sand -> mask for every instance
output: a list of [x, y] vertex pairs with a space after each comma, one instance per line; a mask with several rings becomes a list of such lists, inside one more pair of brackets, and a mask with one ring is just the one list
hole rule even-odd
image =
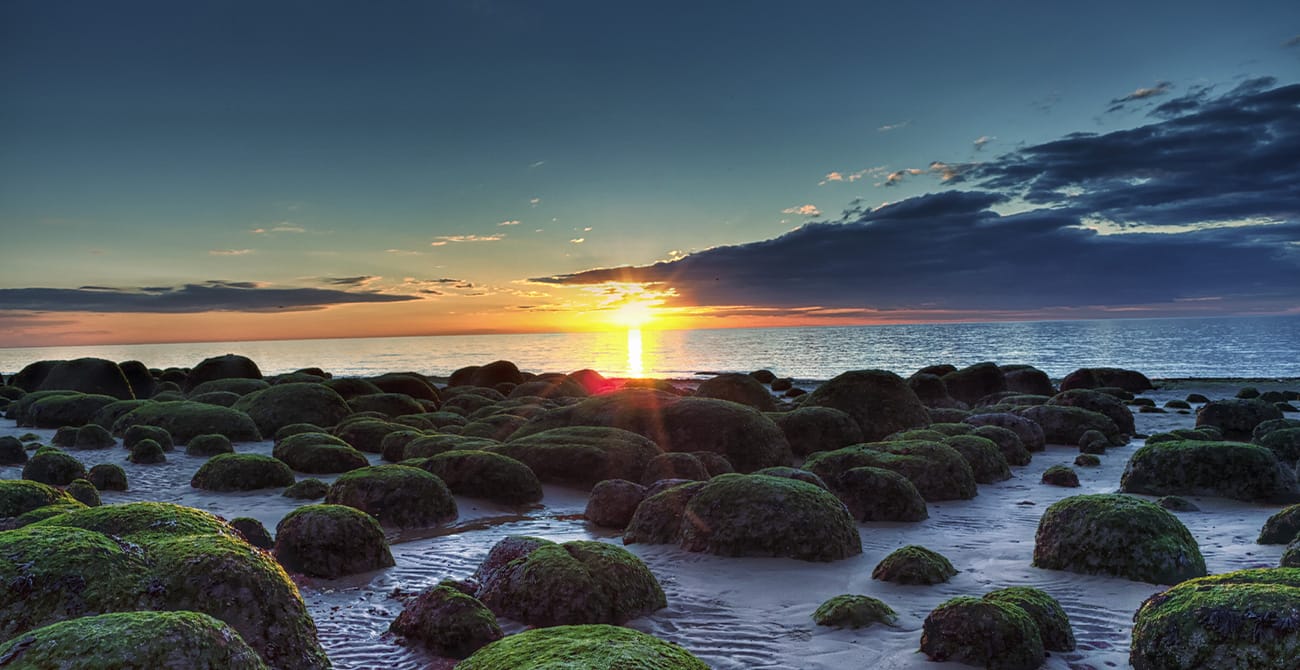
[[[1046, 668], [1126, 668], [1133, 613], [1145, 598], [1164, 589], [1160, 585], [1031, 568], [1034, 533], [1040, 516], [1049, 504], [1075, 494], [1115, 492], [1129, 454], [1143, 442], [1135, 439], [1128, 446], [1109, 450], [1097, 468], [1076, 468], [1082, 487], [1068, 490], [1039, 483], [1042, 471], [1054, 464], [1072, 464], [1077, 447], [1050, 446], [1005, 482], [980, 486], [976, 499], [929, 504], [930, 518], [922, 523], [862, 523], [863, 555], [829, 564], [770, 558], [726, 558], [689, 553], [672, 546], [630, 545], [628, 549], [643, 559], [664, 586], [669, 607], [627, 625], [682, 645], [717, 669], [794, 668], [936, 668], [917, 650], [924, 616], [946, 599], [1016, 585], [1037, 586], [1059, 599], [1072, 622], [1079, 649], [1049, 655]], [[522, 510], [459, 497], [460, 517], [454, 527], [399, 534], [390, 531], [395, 568], [337, 580], [297, 580], [335, 668], [387, 668], [394, 670], [451, 666], [420, 650], [401, 646], [385, 629], [403, 608], [397, 594], [413, 594], [446, 578], [466, 578], [497, 540], [511, 534], [530, 534], [555, 540], [592, 539], [622, 544], [615, 532], [591, 527], [579, 517], [586, 503], [586, 492], [547, 485], [542, 505]], [[127, 470], [131, 490], [101, 493], [105, 503], [156, 500], [192, 506], [229, 518], [247, 516], [258, 519], [271, 530], [283, 515], [303, 502], [281, 497], [279, 489], [244, 493], [211, 493], [190, 488], [188, 481], [204, 460], [174, 451], [166, 464], [146, 466], [126, 463], [126, 451], [119, 446], [107, 450], [74, 452], [86, 465], [112, 461]], [[1177, 514], [1196, 537], [1211, 573], [1277, 565], [1283, 546], [1253, 543], [1264, 521], [1282, 506], [1190, 497], [1203, 511]], [[870, 571], [886, 554], [905, 544], [920, 544], [946, 555], [961, 572], [948, 583], [935, 586], [904, 586], [872, 581]], [[823, 600], [842, 593], [866, 594], [884, 600], [899, 613], [899, 625], [848, 631], [814, 626], [810, 615]], [[1160, 404], [1196, 391], [1212, 398], [1231, 397], [1242, 382], [1180, 381], [1167, 389], [1142, 393]], [[1147, 434], [1194, 425], [1194, 414], [1135, 414], [1138, 432]], [[48, 442], [54, 431], [18, 429], [11, 420], [0, 420], [0, 436], [35, 432]], [[237, 451], [269, 454], [273, 445], [269, 442], [236, 444]], [[0, 479], [21, 477], [20, 467], [0, 467]], [[1295, 384], [1256, 383], [1258, 388], [1296, 388]], [[523, 628], [503, 620], [507, 633]]]

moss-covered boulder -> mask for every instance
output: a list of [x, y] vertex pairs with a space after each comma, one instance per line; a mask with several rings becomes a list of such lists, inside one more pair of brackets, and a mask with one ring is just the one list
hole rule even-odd
[[[1022, 446], [1029, 452], [1041, 451], [1045, 450], [1046, 440], [1043, 428], [1035, 422], [1019, 415], [1007, 412], [995, 412], [970, 415], [962, 419], [963, 422], [977, 427], [994, 426], [1010, 430], [1020, 438]], [[1008, 462], [1014, 465], [1021, 464], [1014, 461], [1008, 456]]]
[[1029, 587], [1008, 587], [984, 594], [983, 599], [1014, 605], [1024, 610], [1034, 622], [1037, 627], [1045, 649], [1049, 651], [1074, 651], [1076, 643], [1068, 617], [1058, 601], [1046, 593], [1038, 589]]
[[666, 606], [665, 596], [656, 579], [640, 559], [619, 546], [593, 541], [573, 541], [558, 545], [541, 539], [531, 550], [511, 560], [499, 569], [486, 572], [476, 595], [494, 613], [534, 626], [547, 626], [589, 623], [621, 623], [650, 613]]
[[245, 356], [232, 354], [227, 354], [222, 356], [212, 357], [205, 359], [196, 365], [184, 379], [184, 387], [185, 391], [191, 391], [212, 380], [225, 379], [251, 379], [260, 380], [263, 376], [259, 368], [255, 362]]
[[411, 428], [404, 430], [396, 430], [385, 435], [380, 444], [380, 453], [383, 460], [390, 462], [399, 462], [406, 459], [405, 448], [410, 442], [427, 435], [423, 429]]
[[353, 448], [340, 438], [325, 433], [309, 432], [294, 434], [275, 443], [272, 452], [272, 456], [288, 465], [292, 470], [310, 474], [326, 474], [346, 472], [369, 466], [369, 461], [363, 453]]
[[218, 434], [210, 434], [196, 436], [190, 440], [186, 447], [185, 453], [190, 456], [207, 457], [234, 452], [233, 446], [226, 436]]
[[65, 486], [76, 479], [84, 479], [86, 475], [85, 467], [80, 461], [65, 452], [51, 449], [47, 450], [38, 450], [27, 462], [24, 466], [22, 472], [23, 479], [56, 486]]
[[334, 428], [333, 434], [342, 439], [349, 445], [362, 452], [382, 454], [384, 440], [391, 434], [409, 430], [409, 426], [388, 421], [381, 418], [357, 418], [365, 415], [354, 415]]
[[710, 478], [710, 474], [699, 458], [689, 453], [675, 452], [656, 455], [648, 464], [642, 477], [642, 484], [649, 485], [663, 479], [681, 479], [703, 481]]
[[820, 476], [833, 488], [838, 486], [838, 477], [852, 468], [873, 467], [894, 471], [910, 480], [927, 502], [973, 498], [978, 493], [973, 470], [960, 453], [946, 445], [936, 442], [909, 440], [910, 441], [883, 442], [855, 445], [839, 450], [814, 454], [805, 462], [804, 467]]
[[457, 666], [457, 670], [555, 670], [561, 668], [592, 670], [706, 670], [710, 667], [679, 646], [629, 628], [599, 624], [540, 628], [508, 636], [484, 647]]
[[89, 481], [85, 479], [77, 479], [72, 482], [66, 487], [65, 492], [70, 496], [87, 507], [94, 507], [102, 504], [98, 491], [94, 485]]
[[1245, 441], [1251, 438], [1256, 427], [1266, 421], [1284, 418], [1282, 412], [1272, 404], [1259, 399], [1225, 399], [1208, 402], [1197, 411], [1196, 428], [1210, 426], [1218, 429], [1222, 432], [1224, 439]]
[[640, 480], [649, 461], [661, 453], [659, 447], [643, 436], [615, 428], [588, 426], [577, 426], [566, 428], [559, 428], [514, 439], [502, 445], [484, 447], [484, 450], [508, 456], [524, 463], [536, 474], [541, 481], [589, 487], [600, 481], [614, 479]]
[[767, 467], [789, 464], [793, 457], [783, 431], [763, 413], [749, 406], [724, 400], [705, 398], [684, 398], [663, 408], [662, 413], [662, 430], [657, 442], [667, 452], [711, 452], [725, 456], [737, 472], [750, 472]]
[[75, 502], [73, 498], [62, 490], [38, 481], [5, 479], [0, 481], [0, 519], [18, 516], [39, 508], [54, 505], [65, 505]]
[[213, 379], [196, 384], [187, 391], [187, 397], [192, 398], [211, 393], [231, 393], [240, 397], [269, 388], [270, 384], [262, 378], [249, 378], [233, 377], [231, 378]]
[[110, 395], [75, 393], [54, 393], [39, 397], [26, 406], [25, 411], [18, 423], [22, 426], [29, 426], [41, 428], [58, 428], [64, 426], [80, 427], [92, 422], [98, 412], [105, 407], [120, 400]]
[[123, 434], [131, 427], [137, 425], [157, 426], [167, 430], [175, 442], [184, 444], [196, 436], [206, 434], [222, 434], [233, 442], [258, 441], [262, 438], [257, 426], [247, 414], [236, 409], [189, 401], [146, 402], [118, 418], [111, 430], [116, 434]]
[[952, 397], [970, 406], [975, 405], [981, 398], [1008, 390], [1002, 370], [995, 363], [982, 362], [950, 372], [941, 377], [948, 392]]
[[1111, 387], [1123, 389], [1132, 393], [1139, 393], [1154, 388], [1149, 378], [1140, 372], [1119, 368], [1100, 367], [1096, 368], [1080, 368], [1068, 374], [1062, 381], [1060, 387], [1062, 391], [1079, 388], [1088, 389]]
[[1115, 444], [1122, 444], [1124, 439], [1118, 426], [1106, 415], [1079, 407], [1051, 405], [1037, 405], [1018, 409], [1015, 413], [1036, 423], [1042, 427], [1046, 442], [1052, 444], [1077, 445], [1085, 431], [1094, 430], [1102, 432]]
[[301, 480], [286, 488], [282, 495], [287, 498], [305, 500], [318, 500], [324, 498], [328, 494], [329, 485], [319, 479], [311, 478]]
[[1054, 486], [1073, 488], [1079, 487], [1080, 483], [1076, 472], [1068, 466], [1057, 464], [1049, 467], [1044, 471], [1040, 479], [1041, 483]]
[[925, 406], [903, 379], [894, 373], [882, 370], [857, 370], [843, 373], [823, 384], [813, 391], [803, 403], [802, 407], [830, 407], [848, 413], [858, 424], [866, 441], [879, 440], [893, 433], [912, 428], [923, 427], [931, 422]]
[[1041, 518], [1036, 532], [1033, 565], [1040, 568], [1071, 571], [1086, 574], [1107, 574], [1137, 581], [1159, 584], [1172, 584], [1207, 574], [1205, 563], [1195, 539], [1183, 524], [1169, 512], [1154, 504], [1131, 496], [1116, 494], [1098, 494], [1069, 497], [1051, 505]]
[[142, 440], [151, 439], [158, 443], [164, 451], [171, 451], [175, 448], [172, 437], [166, 429], [149, 425], [134, 425], [122, 432], [123, 448], [131, 449]]
[[918, 522], [928, 518], [928, 509], [924, 498], [912, 482], [902, 475], [888, 469], [865, 466], [847, 469], [836, 475], [833, 484], [828, 484], [831, 490], [847, 507], [853, 518], [864, 521]]
[[274, 541], [269, 532], [259, 520], [251, 517], [237, 517], [230, 520], [229, 524], [243, 540], [260, 549], [269, 550], [273, 547]]
[[984, 438], [992, 441], [998, 449], [1009, 466], [1021, 466], [1030, 464], [1032, 457], [1015, 431], [994, 425], [975, 426], [969, 435]]
[[995, 670], [1034, 670], [1045, 662], [1045, 650], [1038, 630], [1032, 618], [1020, 607], [1007, 603], [970, 597], [958, 597], [945, 602], [930, 613], [924, 621], [920, 649], [933, 661], [954, 661]]
[[1285, 508], [1271, 515], [1266, 521], [1256, 542], [1260, 544], [1288, 544], [1300, 536], [1300, 503]]
[[1285, 548], [1283, 553], [1279, 562], [1280, 567], [1300, 568], [1300, 537], [1293, 541]]
[[1235, 442], [1210, 442], [1186, 440], [1162, 442], [1143, 446], [1132, 455], [1120, 482], [1120, 491], [1153, 495], [1199, 495], [1224, 497], [1246, 501], [1295, 502], [1299, 493], [1294, 470], [1278, 461], [1274, 452], [1262, 446]]
[[15, 668], [58, 668], [62, 670], [101, 670], [105, 668], [183, 668], [195, 670], [267, 670], [267, 666], [253, 649], [227, 624], [205, 614], [194, 612], [121, 612], [74, 618], [32, 630], [0, 645], [0, 659]]
[[1121, 400], [1112, 395], [1097, 390], [1085, 389], [1074, 389], [1063, 391], [1049, 399], [1046, 404], [1052, 406], [1076, 407], [1103, 414], [1112, 420], [1123, 435], [1131, 435], [1135, 432], [1134, 419], [1132, 412]]
[[831, 407], [809, 406], [802, 406], [789, 412], [773, 412], [766, 414], [784, 433], [794, 455], [804, 457], [816, 452], [837, 449], [864, 441], [861, 428], [852, 416], [843, 411]]
[[879, 562], [872, 571], [872, 579], [902, 584], [917, 585], [931, 585], [946, 582], [958, 572], [947, 558], [938, 553], [918, 545], [907, 545], [892, 552]]
[[[449, 451], [458, 450], [480, 450], [501, 445], [499, 441], [486, 438], [468, 437], [457, 434], [443, 433], [425, 435], [412, 439], [401, 450], [402, 458], [397, 461], [403, 460], [425, 458]], [[391, 434], [384, 439], [386, 441], [395, 434]]]
[[428, 527], [450, 522], [458, 516], [456, 502], [446, 484], [439, 478], [421, 469], [404, 465], [367, 466], [341, 475], [330, 487], [325, 499], [326, 503], [353, 507], [371, 515], [384, 525], [400, 527]]
[[839, 628], [855, 629], [869, 627], [875, 624], [883, 624], [887, 626], [896, 626], [897, 616], [894, 610], [880, 600], [864, 595], [843, 594], [832, 598], [822, 603], [812, 615], [814, 622], [818, 625]]
[[856, 526], [844, 505], [831, 493], [814, 485], [793, 479], [763, 475], [726, 474], [711, 479], [687, 503], [681, 524], [680, 545], [687, 550], [726, 556], [777, 556], [816, 561], [837, 560], [861, 553], [861, 542]]
[[1296, 620], [1300, 605], [1300, 569], [1292, 568], [1244, 570], [1190, 580], [1149, 598], [1135, 614], [1130, 660], [1135, 670], [1169, 670], [1185, 668], [1292, 668], [1300, 657], [1300, 623]]
[[132, 463], [145, 465], [165, 463], [167, 459], [165, 452], [162, 446], [153, 439], [144, 439], [139, 441], [132, 446], [127, 460]]
[[77, 429], [73, 447], [80, 450], [92, 450], [109, 448], [115, 446], [115, 440], [108, 430], [98, 425], [88, 424]]
[[0, 436], [0, 466], [21, 465], [25, 464], [28, 459], [24, 445], [18, 438], [11, 436]]
[[415, 399], [403, 393], [376, 393], [356, 396], [347, 400], [348, 404], [354, 412], [375, 411], [390, 417], [396, 417], [411, 414], [420, 414], [427, 410]]
[[407, 603], [400, 614], [389, 626], [389, 631], [418, 643], [437, 655], [461, 659], [468, 656], [489, 643], [501, 639], [504, 635], [492, 612], [477, 599], [449, 585], [440, 584], [423, 592]]
[[281, 427], [296, 423], [309, 423], [321, 426], [333, 426], [352, 413], [352, 409], [340, 395], [330, 388], [321, 384], [305, 383], [288, 383], [274, 386], [244, 396], [232, 408], [248, 414], [263, 435], [274, 435]]
[[330, 579], [394, 566], [394, 561], [382, 529], [373, 517], [352, 507], [340, 505], [324, 504], [299, 507], [284, 517], [277, 525], [273, 554], [288, 571], [320, 578]]
[[295, 480], [293, 473], [284, 463], [274, 458], [258, 454], [221, 454], [211, 458], [200, 467], [191, 480], [191, 487], [212, 491], [243, 491], [291, 486]]
[[124, 470], [116, 464], [98, 464], [90, 468], [86, 478], [100, 491], [125, 491], [128, 487], [127, 477]]
[[635, 513], [637, 508], [646, 496], [646, 487], [636, 483], [620, 479], [597, 482], [590, 494], [583, 516], [590, 522], [598, 526], [610, 528], [623, 529], [627, 527]]
[[996, 443], [989, 439], [972, 435], [955, 435], [941, 439], [943, 443], [957, 451], [971, 467], [974, 478], [979, 483], [994, 483], [1011, 479], [1009, 464]]
[[700, 383], [696, 390], [696, 396], [730, 401], [750, 406], [760, 411], [769, 412], [776, 410], [776, 403], [771, 393], [756, 379], [748, 374], [734, 373], [724, 373], [713, 377]]
[[468, 437], [485, 438], [500, 441], [508, 438], [527, 422], [528, 418], [508, 413], [499, 413], [485, 416], [471, 421], [464, 425], [461, 434]]
[[641, 543], [654, 544], [676, 543], [680, 539], [683, 515], [690, 500], [704, 488], [706, 482], [684, 482], [657, 492], [647, 491], [645, 497], [637, 507], [626, 528], [623, 538], [625, 544]]
[[1270, 449], [1276, 454], [1279, 460], [1293, 466], [1300, 460], [1300, 427], [1273, 430], [1253, 439], [1253, 442]]
[[445, 452], [425, 459], [410, 460], [402, 463], [428, 471], [441, 479], [454, 494], [477, 498], [482, 498], [506, 505], [521, 505], [541, 501], [543, 494], [541, 482], [529, 467], [520, 461], [500, 454], [476, 450], [457, 450]]
[[73, 360], [55, 362], [41, 381], [38, 388], [28, 390], [70, 390], [88, 394], [97, 394], [110, 396], [119, 399], [132, 399], [136, 396], [120, 367], [116, 362], [95, 358], [82, 358]]

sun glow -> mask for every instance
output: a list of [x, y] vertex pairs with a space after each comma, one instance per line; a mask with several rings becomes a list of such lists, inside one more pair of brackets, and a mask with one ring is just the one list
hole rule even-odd
[[653, 320], [654, 316], [651, 303], [647, 302], [629, 302], [612, 310], [609, 317], [610, 321], [617, 326], [630, 329], [638, 329]]

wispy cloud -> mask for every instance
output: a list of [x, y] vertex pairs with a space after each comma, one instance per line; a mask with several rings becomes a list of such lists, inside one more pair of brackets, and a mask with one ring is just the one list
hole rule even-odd
[[529, 200], [530, 207], [536, 207], [541, 204], [542, 200], [540, 197], [534, 197]]
[[343, 277], [331, 277], [321, 278], [321, 281], [326, 284], [336, 286], [343, 286], [355, 288], [360, 288], [368, 286], [382, 279], [382, 276], [364, 275], [363, 276]]
[[435, 247], [444, 246], [450, 243], [492, 242], [499, 241], [506, 237], [505, 233], [498, 233], [491, 235], [480, 235], [472, 234], [468, 235], [438, 236], [430, 245]]
[[546, 164], [546, 160], [539, 160], [530, 164], [529, 167], [531, 169], [538, 168]]
[[982, 135], [973, 142], [974, 147], [976, 151], [982, 151], [985, 146], [996, 139], [994, 136]]
[[574, 238], [569, 240], [570, 243], [575, 244], [581, 244], [585, 242], [585, 238], [580, 237], [578, 238]]
[[1155, 97], [1166, 95], [1170, 92], [1173, 86], [1172, 82], [1166, 81], [1161, 81], [1153, 86], [1139, 88], [1128, 94], [1111, 100], [1107, 112], [1114, 112], [1122, 110], [1131, 103], [1142, 101]]
[[391, 248], [385, 250], [385, 252], [391, 254], [399, 256], [417, 256], [422, 255], [425, 253], [420, 251]]
[[522, 224], [520, 220], [506, 220], [498, 223], [497, 226], [501, 227], [508, 226], [514, 226]]
[[792, 214], [806, 216], [810, 217], [815, 216], [819, 216], [821, 212], [816, 205], [810, 204], [796, 206], [787, 208], [782, 210], [782, 213], [787, 214]]
[[416, 297], [372, 292], [355, 292], [317, 288], [272, 288], [257, 282], [214, 281], [170, 287], [109, 288], [105, 287], [71, 289], [51, 288], [14, 288], [0, 289], [0, 311], [58, 312], [159, 313], [244, 312], [267, 312], [312, 310], [340, 304], [410, 301]]
[[248, 255], [254, 253], [254, 249], [220, 249], [216, 250], [209, 250], [207, 254], [214, 256], [239, 256]]
[[877, 132], [888, 132], [905, 128], [910, 125], [911, 121], [910, 119], [896, 123], [884, 125], [877, 128]]
[[1297, 35], [1283, 42], [1283, 48], [1291, 48], [1300, 47], [1300, 35]]
[[283, 233], [300, 234], [308, 231], [305, 227], [291, 222], [285, 221], [269, 228], [260, 227], [252, 229], [250, 232], [256, 235], [265, 235]]
[[819, 185], [825, 185], [831, 183], [843, 182], [852, 183], [868, 177], [874, 177], [885, 173], [889, 170], [883, 166], [879, 166], [860, 170], [854, 172], [844, 173], [837, 171], [828, 172], [819, 183]]

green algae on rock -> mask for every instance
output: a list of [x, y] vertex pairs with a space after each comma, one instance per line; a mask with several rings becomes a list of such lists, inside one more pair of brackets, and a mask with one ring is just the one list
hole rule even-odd
[[318, 500], [323, 498], [328, 494], [329, 485], [319, 479], [311, 478], [307, 478], [299, 481], [285, 489], [282, 495], [288, 498], [306, 500]]
[[219, 434], [197, 435], [187, 443], [185, 453], [190, 456], [207, 457], [228, 453], [234, 453], [233, 447], [229, 439]]
[[878, 599], [863, 595], [843, 594], [823, 602], [811, 616], [817, 625], [832, 627], [857, 629], [871, 626], [878, 623], [890, 626], [897, 625], [897, 616], [894, 610]]
[[165, 612], [146, 611], [112, 613], [74, 618], [32, 630], [0, 645], [0, 658], [4, 664], [17, 668], [59, 668], [63, 670], [102, 670], [106, 668], [184, 668], [188, 670], [267, 670], [267, 666], [229, 625], [205, 614], [187, 611]]
[[327, 474], [347, 472], [368, 466], [369, 462], [364, 454], [351, 446], [341, 438], [321, 432], [304, 432], [294, 434], [278, 440], [273, 448], [272, 456], [286, 464], [295, 471], [311, 474]]
[[394, 566], [394, 561], [382, 530], [373, 517], [357, 509], [342, 505], [320, 504], [300, 507], [286, 515], [277, 525], [273, 554], [288, 571], [329, 579]]
[[932, 661], [953, 661], [995, 670], [1035, 670], [1045, 661], [1045, 651], [1037, 626], [1026, 611], [1013, 604], [970, 597], [956, 597], [942, 604], [931, 612], [924, 621], [920, 648]]
[[537, 502], [542, 499], [543, 493], [541, 482], [529, 467], [520, 461], [501, 454], [475, 450], [454, 450], [423, 459], [405, 462], [439, 477], [454, 494], [477, 498], [482, 498], [506, 505], [519, 505]]
[[214, 456], [202, 465], [192, 478], [191, 487], [217, 492], [234, 491], [243, 491], [290, 486], [295, 482], [295, 478], [287, 465], [274, 458], [258, 454], [243, 454], [230, 453]]
[[1278, 460], [1273, 451], [1265, 447], [1241, 442], [1178, 440], [1145, 445], [1133, 454], [1121, 478], [1120, 491], [1153, 495], [1200, 495], [1224, 497], [1246, 501], [1273, 501], [1292, 502], [1300, 493], [1294, 472]]
[[0, 481], [0, 518], [15, 517], [41, 507], [75, 502], [71, 496], [62, 490], [44, 483], [25, 479], [16, 480], [6, 479]]
[[[589, 488], [599, 481], [610, 479], [640, 480], [649, 461], [662, 452], [659, 446], [646, 437], [622, 429], [596, 426], [573, 426], [544, 431], [513, 439], [505, 444], [483, 447], [483, 450], [508, 456], [524, 463], [544, 482], [552, 482]], [[416, 442], [407, 446], [409, 452]]]
[[309, 423], [321, 426], [333, 426], [352, 413], [352, 409], [342, 397], [332, 389], [321, 384], [300, 382], [280, 384], [242, 396], [232, 409], [247, 414], [263, 435], [273, 435], [284, 426], [297, 423]]
[[946, 582], [958, 572], [947, 558], [938, 553], [918, 545], [909, 545], [898, 549], [888, 555], [877, 564], [872, 572], [872, 578], [883, 581], [911, 585], [932, 585]]
[[463, 659], [487, 644], [503, 638], [503, 633], [492, 612], [479, 600], [448, 585], [440, 584], [423, 592], [406, 604], [402, 612], [389, 626], [389, 631], [416, 641], [437, 655]]
[[639, 631], [617, 626], [596, 624], [539, 628], [508, 636], [484, 647], [457, 666], [457, 670], [708, 670], [708, 666], [683, 648]]
[[1073, 651], [1076, 645], [1069, 619], [1057, 600], [1041, 590], [1030, 587], [1008, 587], [987, 593], [982, 597], [986, 600], [991, 600], [1011, 604], [1021, 608], [1032, 618], [1037, 627], [1045, 649], [1049, 651]]
[[1189, 580], [1147, 599], [1135, 614], [1130, 661], [1136, 670], [1170, 670], [1186, 668], [1238, 668], [1242, 670], [1261, 670], [1293, 667], [1300, 656], [1300, 568], [1268, 568], [1244, 570]]
[[52, 448], [48, 450], [38, 450], [25, 464], [22, 471], [22, 478], [54, 486], [65, 486], [74, 480], [86, 478], [86, 471], [84, 465], [74, 457], [64, 452]]
[[247, 414], [236, 409], [189, 401], [146, 402], [118, 418], [113, 425], [112, 431], [116, 434], [122, 434], [133, 425], [150, 425], [166, 429], [176, 443], [186, 443], [195, 436], [216, 433], [224, 435], [233, 442], [258, 441], [262, 438], [257, 426]]
[[894, 373], [882, 370], [858, 370], [843, 373], [816, 388], [803, 403], [802, 407], [830, 407], [845, 412], [857, 422], [865, 440], [876, 441], [896, 432], [929, 425], [930, 419], [925, 407], [906, 381]]
[[1057, 502], [1047, 509], [1040, 520], [1036, 533], [1033, 565], [1040, 568], [1062, 570], [1087, 574], [1108, 574], [1132, 580], [1158, 584], [1174, 584], [1206, 574], [1205, 563], [1194, 538], [1184, 525], [1169, 512], [1154, 504], [1132, 496], [1117, 494], [1094, 494], [1070, 497]]
[[383, 525], [402, 527], [423, 527], [434, 526], [454, 520], [458, 515], [457, 504], [451, 492], [441, 479], [421, 469], [403, 465], [383, 465], [360, 468], [341, 475], [330, 487], [325, 499], [325, 503], [346, 505], [359, 509], [376, 518]]

